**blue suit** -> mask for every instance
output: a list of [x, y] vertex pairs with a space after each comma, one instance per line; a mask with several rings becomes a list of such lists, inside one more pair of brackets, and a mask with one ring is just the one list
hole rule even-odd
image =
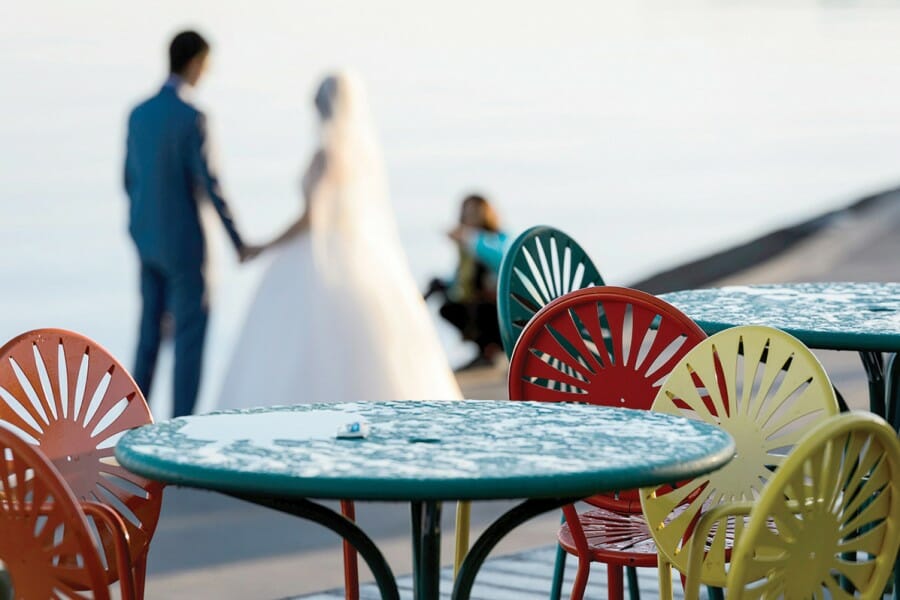
[[199, 214], [199, 204], [205, 197], [210, 200], [218, 213], [236, 249], [240, 251], [244, 247], [221, 191], [217, 176], [210, 164], [205, 118], [203, 113], [184, 100], [179, 92], [181, 81], [173, 75], [157, 94], [134, 108], [129, 117], [125, 171], [125, 186], [130, 203], [129, 232], [136, 245], [141, 267], [140, 284], [143, 303], [134, 377], [145, 395], [149, 395], [162, 336], [161, 329], [164, 314], [169, 313], [174, 320], [175, 362], [173, 416], [189, 414], [193, 411], [199, 386], [208, 313], [208, 307], [204, 269], [206, 257], [205, 238]]

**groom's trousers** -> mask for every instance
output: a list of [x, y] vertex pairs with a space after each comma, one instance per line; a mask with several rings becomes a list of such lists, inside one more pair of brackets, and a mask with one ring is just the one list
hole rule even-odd
[[164, 316], [170, 315], [174, 324], [174, 340], [173, 417], [188, 415], [193, 412], [200, 384], [205, 337], [208, 319], [208, 307], [205, 280], [202, 266], [194, 268], [180, 267], [173, 269], [141, 261], [140, 284], [142, 299], [142, 309], [135, 367], [133, 372], [135, 380], [145, 396], [149, 396], [163, 334]]

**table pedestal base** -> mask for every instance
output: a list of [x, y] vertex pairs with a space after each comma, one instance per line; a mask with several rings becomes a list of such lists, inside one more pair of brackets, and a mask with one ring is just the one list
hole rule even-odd
[[374, 577], [383, 600], [401, 600], [395, 578], [383, 555], [374, 543], [356, 524], [340, 514], [326, 507], [311, 501], [303, 499], [288, 500], [231, 493], [231, 496], [321, 524], [336, 533], [347, 542], [351, 544], [366, 562]]
[[[382, 554], [375, 544], [354, 522], [329, 508], [305, 499], [288, 500], [231, 493], [233, 497], [270, 508], [323, 525], [336, 533], [354, 548], [365, 561], [373, 574], [383, 600], [399, 600], [399, 594], [394, 575]], [[442, 503], [438, 501], [411, 501], [414, 599], [419, 600], [438, 600], [440, 591], [440, 527]], [[523, 523], [540, 514], [575, 502], [579, 499], [567, 498], [563, 499], [529, 499], [514, 507], [497, 519], [478, 539], [465, 557], [455, 582], [452, 594], [452, 600], [468, 600], [477, 574], [492, 549], [510, 532]]]
[[555, 509], [574, 503], [579, 499], [529, 499], [512, 508], [495, 521], [478, 539], [468, 553], [457, 576], [452, 594], [452, 600], [468, 600], [477, 573], [492, 549], [510, 532], [518, 526], [536, 516]]
[[440, 574], [440, 559], [441, 515], [442, 503], [438, 501], [426, 501], [424, 502], [411, 502], [413, 565], [413, 598], [418, 599], [439, 598]]

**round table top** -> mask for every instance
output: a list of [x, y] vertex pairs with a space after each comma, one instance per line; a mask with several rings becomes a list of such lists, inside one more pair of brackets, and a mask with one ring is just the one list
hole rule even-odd
[[900, 351], [900, 283], [827, 283], [793, 283], [770, 285], [735, 286], [674, 292], [659, 296], [694, 319], [706, 333], [712, 334], [730, 327], [742, 325], [767, 325], [790, 333], [810, 347], [824, 349], [893, 352]]
[[[409, 401], [303, 405], [231, 411], [175, 419], [130, 430], [116, 445], [116, 458], [127, 470], [168, 483], [240, 494], [284, 498], [320, 498], [368, 500], [453, 500], [584, 497], [603, 491], [649, 486], [686, 479], [719, 468], [734, 456], [734, 442], [726, 432], [708, 424], [663, 414], [578, 404], [472, 400], [466, 401]], [[336, 439], [338, 426], [363, 419], [371, 427], [367, 437], [360, 439]]]

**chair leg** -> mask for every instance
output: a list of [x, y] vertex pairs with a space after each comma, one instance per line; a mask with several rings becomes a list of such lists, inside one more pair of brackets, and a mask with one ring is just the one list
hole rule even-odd
[[892, 596], [893, 600], [898, 600], [900, 597], [900, 557], [895, 562], [893, 577], [893, 585]]
[[624, 600], [624, 586], [623, 569], [621, 565], [607, 564], [608, 574], [608, 596], [609, 600]]
[[12, 589], [12, 582], [9, 573], [0, 565], [0, 600], [13, 600]]
[[632, 566], [628, 566], [626, 569], [626, 574], [628, 585], [630, 600], [640, 600], [640, 591], [637, 576], [636, 568]]
[[561, 546], [557, 546], [557, 550], [554, 568], [550, 600], [560, 600], [562, 587], [564, 578], [567, 553]]
[[147, 563], [147, 554], [145, 553], [133, 562], [133, 576], [136, 600], [143, 600], [145, 588]]
[[724, 591], [720, 588], [708, 586], [707, 588], [708, 600], [724, 600], [725, 596], [724, 595]]
[[900, 433], [900, 360], [895, 352], [888, 356], [887, 364], [885, 368], [886, 390], [886, 418], [891, 425]]
[[471, 510], [471, 503], [466, 501], [461, 501], [457, 503], [456, 519], [456, 537], [455, 541], [454, 576], [458, 573], [468, 551], [469, 547], [470, 518]]
[[[359, 589], [357, 555], [356, 550], [347, 541], [343, 541], [344, 580], [345, 586], [345, 600], [359, 600]], [[342, 515], [351, 521], [355, 521], [355, 506], [353, 502], [348, 500], [342, 500], [340, 501]]]
[[659, 590], [659, 596], [660, 600], [672, 600], [673, 596], [671, 565], [668, 561], [664, 559], [661, 553], [658, 556], [658, 568]]
[[[886, 417], [888, 421], [895, 430], [900, 434], [900, 360], [897, 353], [892, 353], [888, 355], [885, 368], [886, 406]], [[893, 579], [892, 599], [897, 600], [900, 596], [900, 554], [895, 560]]]
[[[575, 579], [570, 597], [570, 600], [583, 600], [590, 571], [590, 560], [583, 560], [579, 557]], [[614, 600], [611, 596], [609, 600]]]
[[[887, 364], [885, 368], [886, 376], [886, 416], [888, 421], [894, 429], [900, 433], [900, 361], [896, 352], [888, 355]], [[893, 579], [892, 599], [897, 600], [900, 596], [900, 554], [895, 560]]]

